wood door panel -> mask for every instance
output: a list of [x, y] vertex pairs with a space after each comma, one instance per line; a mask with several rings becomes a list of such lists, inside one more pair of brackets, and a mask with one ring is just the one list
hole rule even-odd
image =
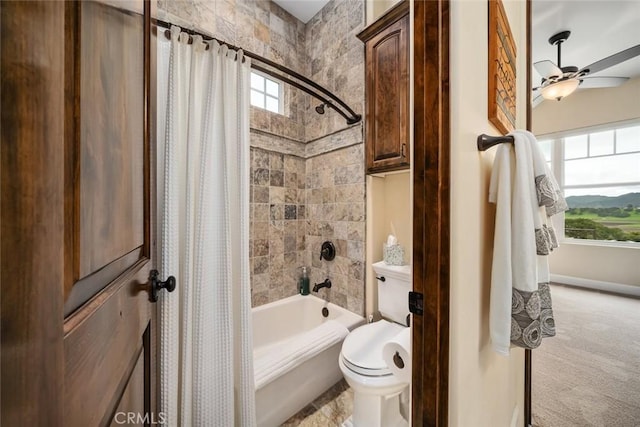
[[89, 276], [74, 283], [70, 294], [65, 302], [64, 309], [64, 316], [66, 317], [71, 314], [94, 296], [98, 292], [125, 272], [141, 259], [142, 255], [142, 248], [138, 248], [129, 253], [112, 262], [108, 265]]
[[144, 404], [139, 401], [138, 397], [144, 393], [145, 378], [144, 353], [140, 352], [133, 371], [129, 380], [126, 388], [115, 412], [110, 424], [111, 427], [122, 426], [123, 424], [132, 425], [144, 425], [144, 416], [140, 417], [136, 414], [145, 414]]
[[64, 140], [63, 136], [64, 84], [64, 3], [44, 1], [17, 2], [11, 1], [0, 4], [1, 144], [0, 192], [1, 200], [0, 297], [1, 307], [1, 375], [0, 424], [4, 426], [62, 426], [62, 409], [60, 404], [63, 385], [60, 380], [63, 371], [62, 330], [62, 293], [58, 291], [63, 279], [64, 254], [60, 247], [64, 229], [63, 190]]
[[401, 155], [398, 142], [403, 136], [401, 130], [403, 126], [400, 107], [398, 108], [402, 101], [398, 90], [400, 69], [402, 68], [400, 29], [394, 30], [390, 28], [390, 32], [384, 34], [379, 41], [373, 42], [372, 50], [374, 51], [372, 83], [376, 87], [372, 92], [374, 131], [376, 140], [373, 146], [373, 161], [376, 162], [390, 158], [395, 158]]
[[144, 175], [144, 60], [143, 17], [94, 2], [82, 2], [80, 21], [80, 69], [79, 112], [80, 123], [79, 170], [79, 262], [77, 279], [84, 278], [144, 244], [144, 207], [143, 203]]
[[95, 2], [69, 3], [67, 14], [67, 27], [76, 29], [68, 31], [67, 52], [71, 59], [67, 66], [68, 117], [74, 117], [68, 123], [67, 140], [66, 178], [67, 184], [66, 267], [72, 271], [66, 278], [64, 315], [68, 316], [148, 254], [148, 240], [145, 234], [149, 219], [145, 207], [145, 176], [148, 172], [149, 164], [145, 143], [144, 18], [131, 11]]
[[[148, 275], [147, 262], [141, 260], [137, 267], [138, 272], [125, 277], [118, 283], [112, 284], [65, 321], [64, 353], [65, 357], [65, 425], [72, 426], [104, 425], [110, 423], [131, 378], [137, 379], [131, 376], [138, 361], [150, 349], [144, 338], [151, 316], [151, 310], [146, 289]], [[141, 394], [136, 396], [138, 408], [144, 400]]]

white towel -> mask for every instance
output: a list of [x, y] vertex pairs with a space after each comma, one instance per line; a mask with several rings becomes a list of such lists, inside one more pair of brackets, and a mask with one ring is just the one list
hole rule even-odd
[[255, 388], [258, 390], [278, 377], [288, 372], [332, 345], [343, 340], [349, 332], [345, 326], [334, 320], [329, 320], [307, 332], [295, 336], [280, 343], [265, 354], [254, 355]]
[[514, 182], [515, 166], [515, 151], [512, 144], [502, 144], [498, 147], [494, 161], [490, 184], [489, 201], [496, 204], [496, 210], [491, 283], [490, 308], [490, 338], [495, 351], [508, 356], [510, 345], [511, 299], [512, 289], [512, 254], [511, 221], [512, 187]]
[[546, 255], [558, 245], [553, 230], [547, 223], [547, 215], [565, 211], [566, 205], [535, 138], [529, 131], [513, 131], [514, 144], [500, 144], [496, 154], [490, 184], [489, 201], [496, 204], [496, 213], [491, 285], [490, 334], [494, 351], [508, 356], [511, 343], [526, 348], [538, 347], [542, 338], [555, 335], [555, 328], [548, 285], [549, 273]]

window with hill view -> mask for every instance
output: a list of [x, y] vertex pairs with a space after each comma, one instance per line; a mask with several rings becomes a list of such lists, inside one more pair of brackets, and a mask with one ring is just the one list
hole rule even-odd
[[576, 134], [539, 141], [563, 191], [570, 209], [565, 213], [564, 234], [566, 238], [602, 241], [640, 242], [640, 124], [636, 124]]

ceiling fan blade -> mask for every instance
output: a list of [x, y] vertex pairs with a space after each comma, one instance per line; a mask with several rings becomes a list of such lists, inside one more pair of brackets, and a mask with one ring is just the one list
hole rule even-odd
[[539, 96], [534, 97], [532, 101], [532, 108], [535, 108], [544, 101], [544, 99], [542, 95], [537, 95]]
[[640, 44], [624, 50], [605, 58], [595, 62], [583, 68], [576, 73], [576, 75], [579, 75], [587, 73], [589, 74], [593, 74], [618, 64], [640, 55]]
[[595, 76], [593, 77], [586, 77], [582, 79], [579, 88], [599, 88], [616, 87], [621, 85], [630, 79], [626, 77], [599, 77]]
[[539, 61], [534, 63], [533, 65], [536, 70], [542, 77], [547, 78], [554, 76], [558, 76], [559, 77], [563, 75], [562, 70], [558, 67], [551, 61], [547, 60]]

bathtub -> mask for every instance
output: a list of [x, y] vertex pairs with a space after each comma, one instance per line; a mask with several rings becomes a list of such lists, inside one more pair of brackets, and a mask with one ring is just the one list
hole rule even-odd
[[[258, 426], [270, 427], [279, 425], [298, 412], [342, 378], [338, 363], [342, 340], [326, 348], [314, 356], [256, 389], [256, 410]], [[312, 333], [314, 329], [328, 320], [335, 320], [345, 326], [350, 331], [364, 323], [365, 318], [312, 295], [295, 295], [278, 301], [257, 307], [252, 310], [253, 324], [254, 365], [258, 358], [268, 356], [270, 351], [274, 351], [280, 344], [284, 345], [290, 340]], [[322, 310], [325, 306], [329, 310], [328, 317], [323, 317]]]

